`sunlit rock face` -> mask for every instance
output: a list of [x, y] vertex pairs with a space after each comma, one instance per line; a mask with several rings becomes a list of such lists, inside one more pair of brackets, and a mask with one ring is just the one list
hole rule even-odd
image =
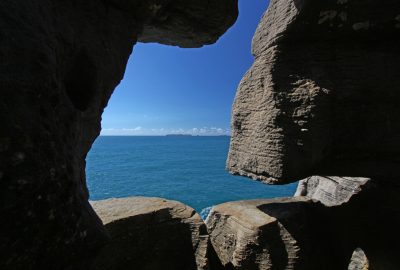
[[103, 222], [111, 237], [111, 241], [101, 249], [93, 264], [93, 268], [97, 270], [138, 269], [182, 269], [205, 270], [216, 269], [215, 264], [218, 260], [215, 256], [209, 241], [209, 237], [205, 224], [195, 210], [181, 203], [159, 198], [137, 197], [129, 197], [131, 198], [113, 199], [91, 202], [92, 206]]
[[[393, 0], [378, 1], [344, 0], [319, 1], [315, 0], [272, 0], [258, 27], [253, 39], [252, 50], [255, 58], [254, 63], [240, 83], [233, 108], [232, 137], [227, 167], [231, 173], [243, 175], [269, 183], [283, 183], [296, 181], [309, 175], [327, 171], [332, 175], [338, 175], [329, 170], [331, 163], [342, 161], [350, 164], [355, 161], [366, 163], [359, 176], [375, 176], [373, 163], [400, 161], [396, 158], [400, 151], [400, 120], [399, 67], [400, 2]], [[350, 166], [346, 176], [355, 174]]]
[[362, 249], [358, 248], [353, 252], [352, 257], [350, 263], [348, 267], [348, 270], [367, 270], [371, 269], [369, 267], [368, 257], [367, 259], [366, 255]]
[[[232, 110], [232, 135], [227, 167], [231, 173], [246, 176], [270, 184], [282, 184], [301, 180], [295, 198], [286, 199], [234, 202], [215, 206], [207, 220], [211, 240], [222, 263], [229, 269], [341, 269], [363, 267], [374, 269], [400, 269], [398, 243], [400, 238], [399, 196], [400, 109], [400, 65], [400, 2], [392, 0], [381, 1], [341, 0], [272, 0], [258, 27], [253, 39], [252, 51], [255, 58], [253, 64], [240, 83]], [[364, 258], [359, 254], [358, 250], [363, 250]]]
[[312, 237], [318, 237], [317, 231], [313, 230], [314, 222], [311, 218], [313, 207], [312, 201], [304, 197], [295, 198], [262, 199], [247, 201], [230, 202], [215, 206], [211, 211], [206, 221], [212, 244], [225, 269], [258, 270], [283, 269], [328, 269], [318, 267], [325, 258], [320, 251], [323, 243], [317, 246]]
[[101, 223], [88, 202], [88, 193], [85, 181], [85, 157], [100, 130], [101, 115], [114, 89], [123, 77], [126, 63], [136, 41], [155, 42], [184, 47], [197, 47], [215, 42], [234, 22], [237, 16], [237, 0], [211, 1], [119, 1], [115, 0], [57, 1], [50, 0], [38, 1], [5, 0], [0, 2], [0, 85], [1, 89], [0, 108], [0, 150], [1, 214], [0, 269], [62, 269], [68, 266], [72, 269], [87, 269], [86, 260], [108, 238]]
[[355, 195], [364, 191], [369, 188], [373, 188], [372, 180], [368, 178], [358, 177], [349, 177], [327, 176], [312, 176], [299, 181], [298, 187], [295, 193], [294, 197], [305, 196], [320, 202], [325, 205], [329, 207], [333, 206], [337, 206], [348, 203], [351, 199]]

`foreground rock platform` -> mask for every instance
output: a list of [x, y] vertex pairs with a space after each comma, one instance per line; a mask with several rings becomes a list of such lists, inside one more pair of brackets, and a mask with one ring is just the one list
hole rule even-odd
[[396, 270], [400, 264], [398, 256], [400, 236], [397, 228], [400, 227], [400, 215], [397, 208], [400, 203], [397, 189], [393, 189], [390, 185], [382, 184], [386, 181], [370, 179], [350, 196], [345, 192], [341, 192], [343, 183], [360, 183], [367, 179], [346, 177], [334, 189], [332, 183], [326, 184], [324, 177], [313, 176], [313, 183], [306, 189], [311, 193], [304, 192], [302, 196], [287, 198], [265, 199], [231, 202], [218, 205], [213, 208], [207, 218], [206, 223], [212, 244], [223, 266], [227, 269], [259, 270], [282, 269], [310, 270], [315, 269], [333, 270], [362, 267], [368, 264], [371, 269]]
[[[298, 269], [342, 269], [336, 264], [326, 268], [326, 254], [320, 251], [324, 250], [328, 252], [323, 241], [318, 242], [315, 237], [319, 236], [315, 222], [311, 217], [314, 212], [312, 200], [303, 197], [295, 198], [264, 199], [245, 201], [229, 202], [213, 207], [206, 221], [212, 244], [221, 262], [225, 269], [246, 270]], [[329, 241], [326, 237], [324, 241]]]
[[111, 241], [103, 247], [94, 263], [93, 269], [106, 270], [144, 269], [149, 270], [173, 269], [194, 270], [208, 270], [213, 264], [212, 252], [206, 227], [200, 216], [191, 208], [179, 202], [159, 198], [137, 197], [129, 197], [131, 198], [111, 199], [100, 201], [92, 201], [91, 204], [105, 225], [105, 229], [109, 232]]
[[333, 253], [342, 250], [333, 257], [327, 257], [336, 261], [347, 260], [350, 253], [352, 253], [349, 269], [377, 269], [394, 270], [399, 268], [400, 262], [398, 255], [400, 249], [397, 244], [400, 240], [400, 234], [397, 228], [400, 227], [400, 213], [397, 209], [400, 203], [398, 179], [389, 177], [383, 178], [351, 177], [327, 176], [312, 176], [299, 182], [295, 196], [304, 196], [313, 200], [316, 204], [311, 218], [319, 223], [318, 229], [313, 233], [319, 235], [319, 239], [324, 239], [325, 235], [330, 234], [331, 240], [330, 247], [334, 247]]
[[272, 200], [258, 200], [231, 202], [215, 206], [211, 211], [206, 221], [212, 243], [225, 269], [261, 270], [278, 269], [318, 269], [311, 268], [309, 263], [312, 245], [307, 241], [312, 235], [312, 231], [309, 225], [310, 209], [312, 203], [310, 199], [300, 197], [298, 198], [284, 198]]

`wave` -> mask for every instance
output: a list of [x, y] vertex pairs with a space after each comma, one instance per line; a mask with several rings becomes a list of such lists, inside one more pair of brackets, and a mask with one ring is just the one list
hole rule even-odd
[[201, 218], [205, 221], [207, 218], [210, 212], [213, 207], [214, 206], [211, 206], [207, 207], [201, 210], [200, 213]]

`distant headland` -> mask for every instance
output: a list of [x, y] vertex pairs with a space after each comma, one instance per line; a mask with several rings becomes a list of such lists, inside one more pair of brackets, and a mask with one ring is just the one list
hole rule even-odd
[[230, 135], [224, 135], [226, 134], [220, 135], [201, 135], [185, 134], [167, 134], [163, 136], [172, 137], [204, 137], [202, 136], [211, 137], [230, 137]]
[[189, 134], [167, 134], [164, 136], [171, 137], [190, 137], [194, 135]]

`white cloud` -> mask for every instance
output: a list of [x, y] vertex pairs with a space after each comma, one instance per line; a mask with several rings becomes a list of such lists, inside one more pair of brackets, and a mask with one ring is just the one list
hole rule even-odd
[[101, 135], [108, 136], [140, 136], [138, 135], [145, 136], [163, 136], [169, 134], [188, 134], [196, 136], [196, 135], [207, 136], [230, 135], [230, 130], [227, 128], [210, 127], [212, 128], [204, 127], [196, 127], [188, 129], [180, 128], [175, 129], [161, 128], [144, 128], [140, 126], [133, 128], [105, 128], [101, 130]]

